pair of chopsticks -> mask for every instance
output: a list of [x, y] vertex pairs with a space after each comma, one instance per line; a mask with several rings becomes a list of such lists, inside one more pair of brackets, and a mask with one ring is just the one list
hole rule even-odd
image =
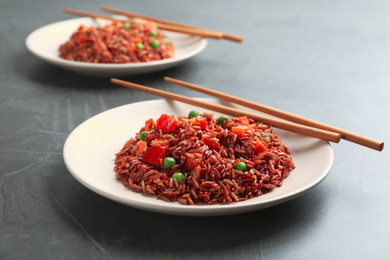
[[175, 84], [201, 92], [218, 98], [269, 114], [278, 118], [262, 115], [225, 106], [194, 99], [180, 95], [160, 90], [114, 78], [110, 79], [112, 83], [126, 87], [142, 91], [169, 99], [208, 109], [225, 114], [238, 117], [245, 115], [255, 120], [264, 122], [277, 128], [313, 137], [327, 141], [338, 143], [341, 138], [378, 151], [383, 151], [384, 143], [358, 134], [315, 121], [287, 112], [250, 101], [206, 88], [169, 77], [165, 77], [164, 80]]
[[[224, 39], [242, 43], [243, 39], [242, 37], [208, 29], [187, 25], [167, 20], [144, 15], [112, 8], [103, 6], [99, 6], [101, 10], [126, 16], [128, 19], [135, 18], [152, 21], [159, 29], [177, 32], [205, 38]], [[71, 9], [65, 8], [63, 12], [75, 15], [90, 17], [95, 19], [98, 18], [114, 21], [125, 21], [122, 19], [117, 19], [113, 17], [106, 15], [82, 11]]]

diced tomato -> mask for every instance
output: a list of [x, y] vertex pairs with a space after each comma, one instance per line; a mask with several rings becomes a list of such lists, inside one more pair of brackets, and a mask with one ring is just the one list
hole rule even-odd
[[177, 122], [175, 118], [171, 116], [166, 114], [162, 114], [158, 120], [157, 118], [156, 127], [160, 129], [165, 133], [170, 133], [176, 128], [177, 124]]
[[219, 140], [215, 138], [211, 138], [211, 137], [207, 135], [203, 135], [202, 137], [202, 141], [211, 149], [218, 149], [220, 147]]
[[254, 150], [256, 153], [260, 153], [265, 151], [268, 150], [266, 146], [258, 139], [256, 139], [256, 141], [255, 145]]
[[207, 118], [206, 118], [202, 116], [196, 115], [198, 116], [195, 116], [190, 119], [189, 118], [190, 123], [196, 126], [198, 126], [202, 128], [200, 129], [205, 129], [207, 126]]
[[165, 149], [161, 147], [151, 147], [147, 149], [143, 161], [144, 162], [157, 165], [164, 156], [165, 158]]
[[251, 135], [252, 134], [250, 130], [249, 130], [247, 126], [235, 126], [237, 127], [232, 127], [231, 130], [233, 132], [239, 137], [242, 137], [247, 134], [247, 135]]
[[143, 152], [147, 146], [147, 142], [146, 142], [142, 140], [140, 140], [137, 145], [136, 154], [137, 156]]

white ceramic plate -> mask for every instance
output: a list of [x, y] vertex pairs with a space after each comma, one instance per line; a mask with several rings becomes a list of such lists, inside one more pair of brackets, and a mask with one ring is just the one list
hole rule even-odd
[[[179, 33], [164, 31], [166, 35], [174, 45], [175, 53], [173, 58], [157, 61], [141, 63], [115, 64], [100, 64], [72, 61], [66, 60], [59, 57], [58, 49], [60, 45], [66, 42], [74, 31], [82, 24], [89, 26], [97, 26], [92, 18], [77, 18], [47, 25], [36, 30], [29, 35], [26, 40], [26, 45], [30, 52], [42, 59], [50, 63], [65, 69], [88, 75], [109, 77], [118, 76], [127, 76], [153, 72], [169, 68], [177, 65], [200, 53], [207, 46], [207, 40], [201, 38]], [[97, 19], [98, 24], [103, 24], [108, 22], [107, 20]]]
[[[292, 199], [306, 192], [321, 182], [329, 173], [333, 163], [333, 150], [328, 142], [277, 129], [276, 132], [285, 144], [290, 147], [296, 168], [284, 182], [283, 186], [261, 196], [237, 203], [210, 205], [184, 205], [174, 202], [166, 202], [155, 197], [143, 195], [126, 188], [121, 182], [116, 180], [113, 168], [115, 155], [123, 146], [126, 141], [135, 135], [149, 118], [157, 119], [163, 112], [177, 116], [186, 115], [193, 109], [200, 111], [208, 111], [202, 108], [198, 108], [175, 101], [155, 100], [130, 104], [118, 107], [99, 114], [89, 119], [76, 128], [69, 136], [64, 145], [64, 161], [71, 174], [81, 183], [93, 191], [105, 197], [120, 203], [144, 210], [177, 215], [205, 216], [234, 214], [258, 210], [279, 204]], [[212, 99], [203, 99], [217, 104], [223, 102]], [[240, 106], [229, 104], [233, 107], [244, 109]]]

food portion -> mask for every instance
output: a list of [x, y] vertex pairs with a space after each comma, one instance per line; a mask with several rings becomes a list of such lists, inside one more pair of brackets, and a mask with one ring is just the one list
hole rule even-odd
[[195, 204], [209, 204], [237, 202], [261, 195], [278, 187], [282, 186], [283, 181], [295, 167], [288, 148], [282, 142], [278, 136], [274, 134], [272, 127], [245, 117], [229, 118], [225, 116], [217, 117], [210, 113], [203, 113], [193, 110], [186, 116], [175, 117], [164, 113], [156, 120], [148, 119], [145, 124], [135, 136], [126, 142], [122, 149], [116, 155], [114, 170], [116, 174], [116, 178], [133, 191], [155, 196], [159, 199], [167, 201], [177, 201], [182, 204], [190, 205]]
[[74, 61], [93, 63], [134, 63], [155, 61], [172, 58], [174, 54], [174, 47], [170, 41], [151, 21], [144, 24], [133, 22], [123, 22], [115, 21], [110, 24], [100, 27], [89, 27], [82, 25], [73, 33], [68, 41], [59, 47], [59, 56], [64, 59]]

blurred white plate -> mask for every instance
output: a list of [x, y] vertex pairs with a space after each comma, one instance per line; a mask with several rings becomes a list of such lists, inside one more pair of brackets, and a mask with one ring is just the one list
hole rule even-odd
[[[158, 61], [139, 63], [115, 64], [102, 64], [71, 61], [60, 58], [58, 50], [59, 46], [67, 41], [73, 32], [82, 24], [89, 26], [97, 26], [93, 19], [86, 17], [58, 22], [44, 26], [36, 30], [29, 35], [26, 40], [26, 45], [30, 52], [45, 61], [65, 69], [88, 75], [109, 77], [120, 76], [127, 76], [153, 72], [169, 68], [177, 65], [200, 53], [207, 46], [207, 40], [202, 38], [168, 31], [163, 32], [171, 41], [175, 49], [175, 53], [173, 58]], [[98, 24], [103, 24], [108, 22], [107, 20], [97, 19]]]
[[[114, 167], [115, 154], [122, 148], [126, 141], [135, 135], [149, 118], [157, 119], [163, 112], [177, 116], [186, 115], [193, 109], [200, 111], [208, 111], [202, 108], [198, 108], [175, 101], [158, 100], [135, 103], [118, 107], [99, 114], [89, 119], [76, 128], [66, 140], [63, 153], [66, 166], [72, 175], [81, 183], [93, 191], [105, 197], [120, 203], [144, 210], [168, 214], [198, 216], [227, 215], [248, 212], [262, 209], [288, 201], [308, 191], [320, 183], [330, 172], [333, 162], [333, 150], [328, 142], [277, 129], [276, 133], [281, 137], [283, 142], [290, 148], [296, 167], [284, 181], [282, 187], [277, 188], [266, 194], [242, 202], [226, 204], [208, 205], [182, 205], [176, 202], [166, 202], [155, 197], [143, 195], [127, 188], [115, 178]], [[246, 109], [238, 105], [228, 104], [234, 108]], [[221, 102], [213, 99], [201, 99], [216, 103]]]

